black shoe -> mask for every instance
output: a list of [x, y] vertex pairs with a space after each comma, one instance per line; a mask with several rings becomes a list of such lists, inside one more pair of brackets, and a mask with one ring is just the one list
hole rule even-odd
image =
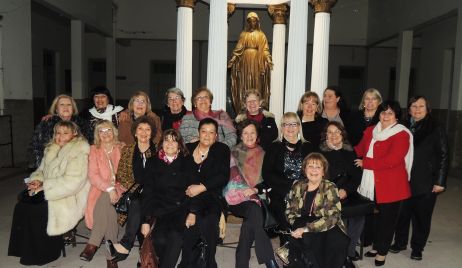
[[347, 257], [343, 265], [343, 267], [348, 268], [356, 268], [356, 267], [352, 261], [353, 260], [349, 257]]
[[110, 261], [115, 262], [117, 262], [125, 260], [128, 256], [129, 255], [128, 253], [126, 254], [118, 252], [115, 248], [111, 240], [106, 240], [106, 247], [108, 251], [111, 255], [114, 258]]
[[422, 251], [412, 250], [410, 258], [414, 260], [418, 260], [418, 261], [422, 260]]
[[385, 264], [385, 260], [381, 261], [377, 260], [375, 260], [375, 266], [383, 266]]
[[370, 251], [367, 252], [363, 255], [366, 257], [375, 257], [377, 254], [377, 250], [376, 252]]
[[352, 261], [357, 261], [361, 259], [361, 258], [358, 252], [356, 251], [355, 250], [355, 255], [353, 256], [348, 256], [348, 258]]
[[266, 267], [269, 268], [279, 268], [279, 267], [275, 260], [273, 259], [265, 263]]
[[396, 243], [392, 245], [391, 245], [389, 249], [389, 252], [394, 253], [399, 253], [401, 251], [406, 250], [406, 246], [402, 246]]

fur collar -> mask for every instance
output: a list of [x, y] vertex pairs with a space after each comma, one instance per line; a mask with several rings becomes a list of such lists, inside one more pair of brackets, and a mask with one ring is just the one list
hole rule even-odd
[[[327, 145], [326, 141], [323, 141], [320, 145], [319, 147], [322, 152], [328, 152], [333, 151], [333, 149], [327, 146]], [[342, 148], [340, 149], [348, 151], [353, 151], [353, 147], [348, 143], [343, 143]]]
[[[235, 119], [236, 123], [239, 123], [247, 119], [247, 115], [245, 111], [244, 113], [240, 113]], [[266, 118], [275, 118], [274, 114], [266, 110], [262, 110], [263, 116]]]

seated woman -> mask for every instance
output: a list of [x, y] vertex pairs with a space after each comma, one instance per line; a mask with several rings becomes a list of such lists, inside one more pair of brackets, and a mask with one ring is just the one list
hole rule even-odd
[[288, 267], [341, 268], [346, 257], [349, 240], [346, 234], [346, 230], [341, 217], [341, 205], [337, 188], [334, 183], [326, 180], [328, 173], [328, 163], [325, 157], [319, 153], [311, 153], [303, 160], [302, 169], [307, 179], [297, 181], [292, 187], [287, 197], [287, 208], [286, 213], [287, 219], [293, 230], [291, 234], [292, 238], [289, 243], [289, 257], [290, 263]]
[[127, 191], [134, 185], [132, 189], [136, 194], [130, 199], [130, 203], [128, 211], [128, 216], [125, 227], [125, 233], [119, 244], [112, 244], [112, 240], [107, 240], [109, 251], [113, 257], [112, 262], [124, 261], [128, 256], [134, 244], [136, 236], [138, 235], [138, 241], [142, 244], [143, 237], [139, 232], [141, 224], [141, 202], [140, 197], [143, 186], [146, 179], [146, 171], [150, 166], [154, 164], [156, 148], [152, 141], [152, 137], [156, 131], [151, 119], [146, 116], [141, 116], [135, 120], [132, 129], [132, 134], [137, 142], [126, 146], [122, 149], [120, 161], [118, 167], [116, 178], [116, 182], [119, 183], [123, 191]]
[[350, 268], [355, 267], [352, 261], [357, 261], [360, 257], [355, 249], [363, 228], [366, 212], [358, 212], [353, 210], [359, 207], [354, 205], [358, 202], [358, 196], [357, 189], [361, 181], [362, 174], [362, 170], [355, 165], [356, 155], [353, 148], [347, 139], [347, 135], [344, 127], [339, 122], [331, 121], [327, 125], [322, 134], [323, 141], [320, 146], [320, 150], [330, 164], [329, 167], [329, 180], [335, 183], [339, 191], [339, 196], [342, 203], [342, 215], [347, 227], [347, 234], [351, 239], [348, 252], [348, 257], [345, 262], [346, 268]]
[[164, 132], [160, 142], [159, 150], [154, 158], [154, 162], [145, 173], [147, 173], [142, 196], [142, 223], [141, 231], [144, 236], [147, 236], [151, 228], [149, 224], [155, 218], [155, 226], [153, 230], [153, 244], [159, 260], [159, 267], [166, 268], [174, 268], [177, 262], [181, 250], [186, 219], [188, 212], [188, 204], [185, 192], [190, 183], [189, 176], [185, 171], [186, 157], [188, 153], [181, 136], [177, 130], [169, 129]]
[[214, 111], [212, 109], [213, 94], [207, 87], [200, 87], [194, 91], [191, 100], [193, 107], [192, 111], [187, 113], [183, 118], [179, 129], [185, 143], [193, 143], [199, 140], [198, 126], [200, 121], [205, 118], [212, 118], [218, 123], [218, 127], [216, 131], [217, 135], [217, 140], [231, 147], [236, 144], [236, 132], [232, 120], [226, 112], [222, 110]]
[[[87, 261], [91, 261], [103, 238], [112, 240], [116, 240], [118, 233], [117, 214], [113, 205], [118, 201], [119, 195], [116, 187], [119, 188], [115, 181], [115, 176], [120, 158], [121, 152], [121, 145], [118, 140], [118, 132], [112, 122], [104, 119], [96, 124], [94, 136], [95, 137], [94, 144], [90, 148], [88, 175], [91, 186], [85, 214], [85, 222], [87, 227], [92, 230], [87, 245], [80, 255], [80, 259]], [[108, 267], [117, 267], [117, 264], [110, 261], [112, 258], [110, 254], [106, 254], [107, 264]]]
[[242, 141], [231, 149], [231, 161], [230, 180], [223, 192], [226, 200], [229, 205], [229, 210], [236, 216], [244, 218], [236, 251], [236, 267], [249, 267], [250, 253], [250, 249], [255, 240], [255, 250], [259, 264], [265, 263], [267, 267], [273, 268], [278, 267], [274, 259], [274, 254], [270, 240], [263, 227], [264, 220], [260, 201], [257, 196], [258, 192], [257, 185], [262, 182], [261, 172], [265, 151], [257, 144], [258, 134], [258, 123], [250, 119], [246, 119], [238, 125], [238, 130]]
[[179, 267], [190, 267], [190, 262], [193, 257], [193, 249], [200, 237], [204, 238], [207, 244], [205, 255], [207, 267], [213, 268], [217, 267], [215, 257], [219, 226], [218, 225], [222, 209], [222, 203], [221, 198], [223, 188], [229, 180], [230, 168], [229, 170], [230, 156], [230, 151], [227, 145], [217, 141], [217, 136], [218, 124], [214, 119], [206, 118], [200, 121], [198, 130], [199, 132], [199, 141], [192, 143], [186, 145], [191, 154], [187, 160], [187, 172], [192, 178], [192, 184], [187, 188], [186, 193], [192, 200], [189, 209], [189, 213], [187, 217], [186, 224], [187, 229], [185, 233], [182, 251], [182, 260]]
[[26, 265], [42, 265], [58, 259], [63, 246], [63, 240], [62, 235], [75, 227], [84, 214], [88, 193], [90, 186], [87, 180], [87, 171], [89, 148], [87, 141], [82, 136], [77, 125], [70, 121], [60, 121], [54, 127], [53, 140], [46, 146], [44, 156], [38, 169], [31, 174], [28, 189], [19, 197], [21, 198], [14, 211], [8, 255], [20, 257], [20, 263]]

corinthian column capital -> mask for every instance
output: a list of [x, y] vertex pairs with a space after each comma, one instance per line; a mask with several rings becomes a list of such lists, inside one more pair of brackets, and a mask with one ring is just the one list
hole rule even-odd
[[333, 8], [337, 1], [338, 0], [309, 0], [309, 3], [314, 10], [314, 13], [322, 12], [327, 13], [331, 13], [331, 8]]
[[286, 24], [287, 19], [289, 11], [287, 4], [280, 4], [278, 5], [269, 5], [268, 8], [268, 12], [271, 18], [272, 18], [273, 24]]
[[177, 7], [188, 7], [194, 9], [195, 5], [197, 1], [198, 0], [175, 0], [177, 4]]
[[236, 5], [232, 3], [228, 3], [227, 6], [227, 11], [228, 19], [234, 14]]

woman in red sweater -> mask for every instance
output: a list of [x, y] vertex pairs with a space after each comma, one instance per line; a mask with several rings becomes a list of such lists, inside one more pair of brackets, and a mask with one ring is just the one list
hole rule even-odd
[[400, 117], [401, 111], [399, 103], [395, 101], [386, 101], [380, 105], [380, 122], [375, 126], [368, 127], [364, 132], [364, 135], [361, 141], [355, 148], [358, 157], [363, 158], [355, 160], [356, 164], [364, 169], [361, 184], [358, 190], [362, 195], [376, 202], [378, 211], [377, 229], [373, 245], [373, 249], [365, 254], [366, 257], [375, 257], [375, 265], [380, 266], [384, 265], [387, 252], [392, 240], [400, 209], [404, 200], [410, 197], [409, 173], [412, 167], [413, 151], [413, 146], [412, 135], [408, 129], [397, 122]]

